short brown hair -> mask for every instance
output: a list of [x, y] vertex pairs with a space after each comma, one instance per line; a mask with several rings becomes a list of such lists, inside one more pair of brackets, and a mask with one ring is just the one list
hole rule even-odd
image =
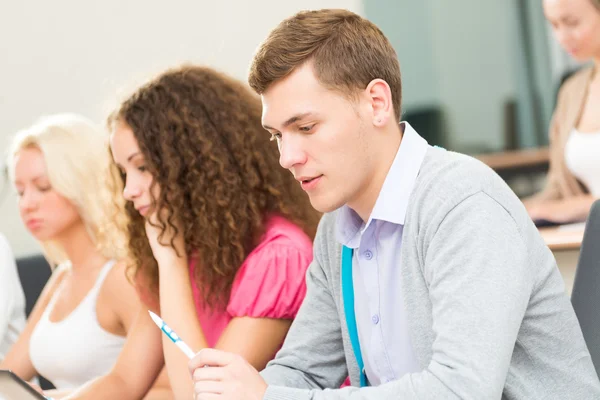
[[258, 94], [262, 94], [275, 82], [287, 76], [297, 68], [308, 61], [313, 61], [315, 74], [320, 83], [327, 87], [345, 94], [353, 94], [357, 90], [365, 89], [372, 80], [378, 78], [386, 81], [390, 87], [396, 118], [400, 121], [401, 107], [401, 79], [399, 63], [396, 52], [381, 30], [371, 22], [350, 11], [338, 9], [324, 9], [315, 11], [303, 11], [281, 22], [260, 46], [252, 62], [249, 77], [249, 84]]

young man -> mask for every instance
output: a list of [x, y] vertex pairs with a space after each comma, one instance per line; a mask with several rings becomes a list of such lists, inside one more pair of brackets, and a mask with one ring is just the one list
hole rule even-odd
[[[253, 61], [249, 83], [263, 98], [263, 125], [278, 142], [281, 166], [290, 170], [308, 194], [314, 207], [324, 213], [315, 242], [315, 257], [307, 275], [307, 296], [281, 351], [260, 375], [239, 357], [216, 350], [202, 350], [191, 363], [197, 399], [275, 400], [342, 399], [600, 399], [600, 384], [553, 256], [543, 241], [520, 201], [494, 172], [472, 158], [429, 146], [407, 122], [401, 122], [401, 82], [397, 56], [382, 32], [369, 21], [342, 9], [299, 13], [280, 24], [263, 43]], [[339, 388], [349, 373], [354, 387]]]

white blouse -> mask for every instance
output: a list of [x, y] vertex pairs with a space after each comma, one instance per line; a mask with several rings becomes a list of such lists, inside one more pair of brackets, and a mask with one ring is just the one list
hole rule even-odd
[[565, 161], [567, 167], [575, 177], [585, 185], [590, 193], [595, 197], [600, 197], [600, 132], [592, 133], [581, 133], [574, 128], [567, 141], [565, 149]]

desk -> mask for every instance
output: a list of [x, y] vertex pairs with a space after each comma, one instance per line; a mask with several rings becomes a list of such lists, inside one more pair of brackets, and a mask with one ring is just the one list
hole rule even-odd
[[501, 171], [515, 169], [520, 170], [533, 168], [542, 166], [547, 166], [549, 162], [549, 147], [542, 147], [544, 148], [527, 149], [486, 154], [481, 154], [474, 157], [483, 162], [496, 171]]
[[559, 227], [545, 228], [540, 228], [540, 233], [543, 238], [555, 257], [559, 270], [565, 282], [565, 287], [570, 296], [574, 280], [577, 264], [579, 257], [579, 251], [583, 237], [585, 225], [583, 222], [578, 224], [572, 224]]
[[543, 228], [539, 230], [542, 237], [545, 241], [549, 248], [553, 251], [577, 250], [580, 248], [582, 241], [584, 232], [585, 224], [581, 223], [582, 224], [572, 224], [559, 227]]
[[547, 173], [549, 166], [549, 147], [528, 149], [476, 155], [475, 157], [487, 165], [497, 173], [512, 189], [521, 198], [530, 196], [540, 189]]

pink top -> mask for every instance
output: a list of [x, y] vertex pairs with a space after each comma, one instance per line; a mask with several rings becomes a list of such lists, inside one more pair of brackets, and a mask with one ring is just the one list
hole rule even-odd
[[[226, 310], [222, 312], [212, 311], [206, 306], [196, 285], [192, 284], [193, 292], [198, 318], [209, 347], [214, 347], [226, 326], [233, 318], [246, 316], [258, 318], [293, 319], [296, 315], [306, 293], [305, 278], [306, 271], [312, 259], [312, 242], [300, 227], [281, 217], [275, 216], [270, 218], [261, 242], [245, 259], [235, 278]], [[195, 263], [190, 264], [190, 276], [193, 283]]]

